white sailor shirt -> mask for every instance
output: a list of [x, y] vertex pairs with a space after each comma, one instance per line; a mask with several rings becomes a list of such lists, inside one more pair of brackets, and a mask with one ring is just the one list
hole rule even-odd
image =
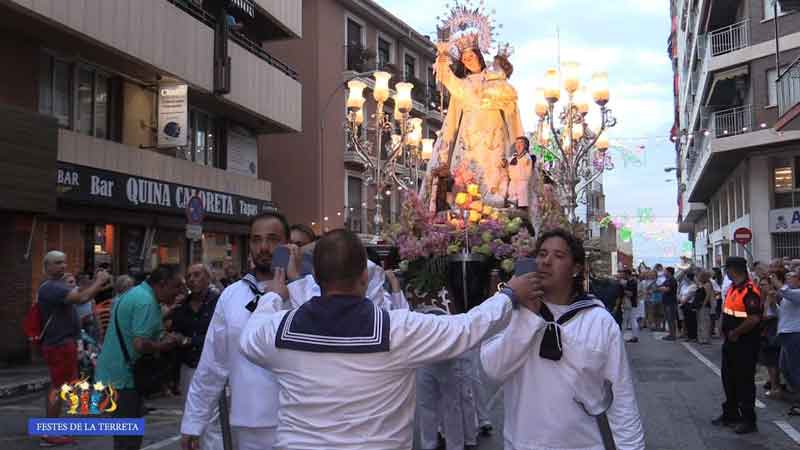
[[[539, 354], [546, 324], [543, 319], [527, 310], [522, 310], [514, 316], [506, 329], [483, 344], [481, 348], [481, 363], [486, 373], [495, 380], [503, 383], [505, 407], [504, 441], [506, 450], [604, 450], [602, 439], [595, 418], [588, 416], [574, 400], [576, 379], [586, 381], [586, 377], [595, 378], [597, 386], [602, 386], [605, 379], [612, 383], [614, 400], [607, 414], [618, 450], [644, 450], [645, 444], [644, 435], [627, 358], [620, 329], [610, 314], [600, 306], [581, 311], [560, 327], [561, 360], [556, 361], [543, 358]], [[570, 306], [547, 304], [556, 320], [569, 310]]]
[[[278, 388], [274, 375], [268, 370], [249, 361], [240, 351], [239, 336], [252, 313], [245, 307], [256, 296], [243, 279], [226, 288], [220, 296], [207, 332], [200, 360], [187, 394], [184, 413], [181, 426], [181, 434], [201, 435], [212, 418], [212, 413], [226, 382], [230, 380], [231, 399], [230, 426], [258, 428], [277, 426]], [[281, 299], [276, 293], [268, 293], [260, 297], [259, 307], [262, 312], [281, 310]], [[258, 289], [265, 290], [265, 283], [259, 283]]]
[[[345, 306], [361, 308], [366, 314], [354, 322], [353, 329], [366, 320], [371, 336], [357, 337], [343, 337], [346, 333], [326, 335], [295, 329], [295, 323], [313, 315], [297, 312], [311, 307], [323, 310], [341, 300], [337, 299], [313, 299], [301, 308], [276, 314], [267, 306], [258, 308], [243, 330], [240, 341], [243, 353], [253, 362], [270, 369], [278, 378], [280, 405], [276, 447], [287, 450], [321, 449], [403, 450], [412, 448], [415, 395], [415, 369], [434, 362], [456, 357], [479, 344], [481, 340], [503, 328], [512, 316], [510, 298], [504, 294], [498, 294], [466, 314], [451, 316], [439, 316], [415, 313], [408, 310], [384, 311], [367, 301], [347, 298]], [[334, 315], [317, 314], [318, 329], [335, 328], [344, 321], [333, 319]], [[378, 349], [360, 353], [348, 346], [362, 344]], [[290, 344], [307, 348], [303, 351], [284, 347]], [[308, 350], [309, 346], [316, 346], [318, 350]]]

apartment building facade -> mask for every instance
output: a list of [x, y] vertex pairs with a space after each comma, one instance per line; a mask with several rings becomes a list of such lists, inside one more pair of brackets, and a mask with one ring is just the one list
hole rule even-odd
[[[679, 232], [687, 233], [694, 246], [695, 263], [708, 267], [720, 266], [729, 255], [743, 256], [762, 261], [777, 257], [800, 257], [800, 212], [796, 224], [791, 220], [800, 204], [800, 146], [800, 122], [797, 118], [800, 98], [800, 73], [797, 66], [800, 53], [800, 13], [788, 9], [788, 3], [779, 0], [777, 18], [774, 12], [772, 0], [677, 0], [672, 2], [673, 28], [669, 48], [675, 74], [675, 125], [673, 130], [678, 166]], [[742, 227], [752, 229], [753, 240], [746, 248], [733, 242], [734, 231]], [[776, 46], [779, 50], [780, 67], [776, 62]]]
[[[298, 69], [304, 87], [302, 133], [262, 136], [259, 141], [268, 177], [273, 184], [274, 199], [280, 204], [292, 221], [311, 225], [318, 232], [345, 226], [358, 233], [374, 234], [373, 217], [375, 213], [376, 185], [365, 172], [366, 167], [347, 141], [344, 125], [346, 110], [347, 82], [353, 78], [366, 82], [365, 124], [361, 128], [362, 136], [374, 140], [374, 126], [371, 118], [377, 107], [372, 97], [373, 71], [382, 70], [392, 73], [391, 86], [400, 81], [409, 81], [414, 84], [412, 117], [423, 118], [423, 137], [433, 137], [442, 125], [441, 102], [432, 71], [435, 55], [435, 45], [430, 38], [418, 32], [372, 0], [319, 0], [303, 4], [303, 38], [299, 40], [269, 43], [268, 50]], [[403, 194], [395, 188], [383, 199], [384, 222], [391, 223], [399, 216]], [[393, 114], [394, 103], [390, 99], [384, 106], [384, 113]], [[407, 162], [400, 170], [408, 174], [412, 169]]]
[[300, 39], [302, 32], [301, 1], [293, 0], [0, 0], [0, 53], [7, 67], [0, 75], [0, 146], [3, 157], [0, 196], [0, 271], [9, 288], [0, 310], [0, 362], [27, 357], [27, 344], [18, 326], [43, 277], [41, 259], [51, 249], [66, 251], [70, 273], [89, 272], [104, 266], [116, 274], [143, 272], [163, 262], [184, 266], [201, 261], [219, 269], [225, 257], [232, 257], [235, 268], [247, 270], [247, 223], [252, 216], [273, 208], [272, 189], [258, 155], [257, 136], [267, 133], [294, 133], [301, 130], [301, 87], [295, 70], [264, 50], [264, 41]]

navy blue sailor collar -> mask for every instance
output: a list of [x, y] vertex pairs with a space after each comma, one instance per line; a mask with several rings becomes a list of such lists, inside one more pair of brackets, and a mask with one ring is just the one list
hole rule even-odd
[[284, 315], [276, 333], [275, 344], [277, 348], [320, 353], [369, 353], [388, 352], [390, 348], [389, 334], [390, 328], [390, 317], [388, 312], [377, 307], [368, 299], [358, 297], [338, 296], [318, 296]]
[[554, 361], [559, 361], [563, 355], [563, 351], [560, 328], [582, 311], [597, 307], [601, 307], [605, 310], [605, 305], [599, 300], [590, 294], [584, 294], [576, 299], [556, 321], [553, 315], [546, 304], [542, 304], [540, 314], [546, 323], [544, 334], [540, 346], [539, 357]]

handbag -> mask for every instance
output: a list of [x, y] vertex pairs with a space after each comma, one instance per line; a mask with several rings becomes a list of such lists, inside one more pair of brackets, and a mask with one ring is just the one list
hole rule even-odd
[[[153, 354], [146, 354], [142, 355], [131, 365], [131, 359], [123, 339], [118, 320], [117, 312], [119, 305], [113, 311], [116, 332], [125, 361], [133, 373], [135, 391], [144, 397], [161, 391], [162, 387], [163, 373], [162, 371], [165, 366], [164, 362], [159, 358]], [[117, 301], [120, 302], [122, 298]]]

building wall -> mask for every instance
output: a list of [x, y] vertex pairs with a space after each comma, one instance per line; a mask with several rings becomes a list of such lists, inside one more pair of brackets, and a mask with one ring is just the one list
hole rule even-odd
[[769, 231], [769, 212], [772, 202], [771, 179], [769, 157], [761, 155], [750, 159], [748, 172], [750, 185], [751, 227], [753, 234], [752, 252], [755, 260], [764, 261], [769, 261], [772, 252], [771, 243], [771, 237]]
[[[330, 94], [320, 88], [320, 61], [330, 64], [335, 63], [334, 58], [342, 56], [343, 48], [335, 52], [335, 56], [320, 54], [319, 42], [322, 36], [339, 36], [331, 34], [331, 22], [322, 20], [320, 10], [329, 7], [328, 2], [318, 1], [305, 1], [302, 10], [303, 38], [298, 40], [268, 42], [265, 46], [269, 52], [297, 69], [303, 89], [302, 104], [302, 131], [294, 134], [272, 134], [259, 136], [259, 175], [273, 182], [273, 200], [287, 216], [290, 222], [308, 223], [320, 221], [323, 186], [325, 177], [322, 171], [328, 170], [320, 156], [320, 111]], [[339, 91], [330, 103], [344, 104], [344, 93]], [[339, 127], [340, 121], [329, 122], [328, 127]], [[333, 67], [340, 68], [341, 62]], [[343, 40], [338, 43], [343, 46]]]
[[[763, 2], [771, 2], [771, 0], [749, 0], [749, 10], [751, 42], [753, 44], [774, 40], [774, 22], [770, 19], [764, 20]], [[779, 32], [780, 36], [785, 36], [797, 32], [800, 28], [800, 15], [796, 11], [791, 13], [779, 16]], [[719, 2], [720, 4], [725, 2]]]
[[[768, 127], [772, 127], [778, 119], [778, 110], [777, 105], [769, 105], [767, 72], [775, 68], [775, 61], [774, 54], [770, 56], [752, 61], [749, 68], [750, 73], [749, 77], [750, 81], [751, 103], [753, 105], [754, 125], [756, 127], [765, 122]], [[784, 67], [796, 59], [800, 54], [800, 49], [794, 49], [781, 52], [781, 63]], [[788, 17], [796, 15], [793, 14]]]
[[30, 226], [32, 222], [32, 215], [18, 215], [2, 212], [0, 216], [0, 277], [4, 282], [4, 291], [3, 300], [0, 304], [0, 317], [13, 319], [7, 323], [19, 324], [15, 326], [0, 326], [0, 365], [27, 360], [28, 356], [28, 344], [21, 328], [22, 320], [30, 306], [32, 296], [31, 281], [32, 257], [25, 258], [27, 244], [30, 236]]
[[4, 103], [29, 110], [36, 110], [38, 99], [38, 49], [32, 42], [17, 38], [11, 33], [0, 33], [0, 60], [12, 63], [3, 72], [3, 81], [0, 85], [0, 103]]

